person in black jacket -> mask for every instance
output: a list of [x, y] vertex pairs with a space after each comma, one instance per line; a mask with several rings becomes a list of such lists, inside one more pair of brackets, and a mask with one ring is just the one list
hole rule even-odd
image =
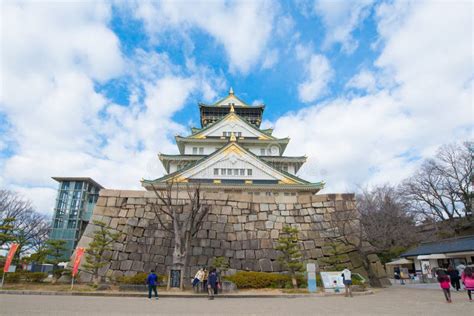
[[460, 278], [459, 271], [451, 266], [449, 266], [447, 270], [447, 274], [449, 275], [451, 283], [451, 286], [458, 291], [460, 290]]
[[209, 299], [211, 300], [215, 299], [214, 298], [215, 289], [217, 288], [217, 276], [216, 269], [214, 268], [212, 268], [208, 276], [208, 280], [207, 284], [208, 290]]

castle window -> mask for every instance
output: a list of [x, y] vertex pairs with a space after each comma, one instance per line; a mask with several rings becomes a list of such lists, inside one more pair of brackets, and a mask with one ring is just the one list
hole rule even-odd
[[231, 176], [232, 174], [232, 169], [228, 168], [230, 169], [227, 169], [227, 174]]
[[198, 148], [197, 147], [193, 147], [193, 154], [197, 154], [198, 150]]
[[214, 168], [214, 175], [219, 175], [219, 169], [218, 168]]
[[265, 154], [265, 149], [263, 148], [261, 148], [260, 151], [261, 156], [264, 156]]
[[205, 148], [201, 147], [199, 149], [199, 154], [203, 154], [204, 153], [204, 149]]
[[250, 176], [252, 175], [252, 169], [247, 169], [247, 175]]
[[239, 169], [234, 169], [234, 175], [237, 176], [239, 175]]
[[243, 176], [245, 175], [245, 169], [240, 169], [240, 175]]
[[221, 171], [221, 175], [226, 175], [226, 169], [222, 168]]
[[241, 137], [242, 136], [242, 132], [236, 132], [236, 137]]

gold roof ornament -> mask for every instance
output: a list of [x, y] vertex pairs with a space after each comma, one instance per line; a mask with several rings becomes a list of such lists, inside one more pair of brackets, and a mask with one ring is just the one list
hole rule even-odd
[[234, 113], [235, 111], [234, 106], [235, 105], [231, 104], [230, 111], [230, 113]]
[[234, 95], [234, 92], [232, 87], [230, 87], [229, 91], [229, 95]]
[[237, 140], [234, 133], [235, 132], [231, 132], [230, 141], [232, 142], [236, 142]]

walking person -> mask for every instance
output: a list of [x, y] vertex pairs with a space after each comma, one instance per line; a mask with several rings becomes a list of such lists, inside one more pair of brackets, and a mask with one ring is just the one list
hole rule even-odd
[[207, 284], [209, 299], [212, 300], [214, 299], [215, 290], [217, 287], [217, 276], [216, 269], [214, 268], [212, 268], [208, 276], [207, 283]]
[[203, 272], [202, 287], [203, 292], [207, 290], [208, 286], [207, 288], [208, 276], [209, 272], [208, 272], [207, 268], [204, 268]]
[[437, 274], [437, 279], [443, 292], [447, 302], [450, 303], [452, 302], [451, 298], [450, 287], [450, 279], [449, 277], [444, 270], [439, 270], [435, 273]]
[[463, 272], [461, 277], [465, 288], [467, 291], [469, 299], [472, 303], [472, 291], [474, 291], [474, 273], [473, 268], [469, 267], [466, 267]]
[[158, 297], [157, 288], [158, 278], [154, 270], [151, 270], [150, 274], [147, 277], [146, 282], [148, 286], [148, 298], [151, 299], [153, 290], [155, 297], [158, 301]]
[[351, 271], [347, 268], [346, 268], [342, 271], [342, 275], [343, 281], [345, 288], [345, 297], [352, 297], [352, 287], [351, 289], [352, 284]]
[[203, 268], [200, 268], [197, 272], [193, 280], [192, 286], [193, 284], [193, 288], [196, 292], [200, 292], [200, 287], [202, 286], [201, 282], [202, 283], [204, 276], [204, 272]]
[[455, 269], [450, 265], [447, 270], [447, 274], [449, 275], [451, 282], [451, 286], [458, 291], [460, 290], [460, 276], [459, 271]]

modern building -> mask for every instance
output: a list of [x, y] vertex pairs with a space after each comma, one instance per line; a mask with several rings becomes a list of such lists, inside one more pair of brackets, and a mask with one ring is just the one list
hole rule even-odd
[[179, 150], [179, 155], [160, 154], [159, 158], [168, 174], [156, 180], [142, 180], [142, 184], [145, 188], [156, 187], [162, 187], [171, 182], [176, 183], [198, 183], [203, 188], [218, 191], [223, 190], [227, 192], [246, 192], [257, 195], [313, 195], [323, 188], [324, 182], [312, 183], [298, 177], [297, 173], [306, 161], [306, 156], [285, 156], [284, 152], [290, 140], [289, 138], [278, 138], [272, 135], [274, 129], [260, 129], [265, 105], [250, 105], [235, 96], [231, 87], [228, 96], [211, 105], [199, 104], [201, 128], [191, 128], [191, 135], [183, 137], [177, 135], [175, 139]]
[[58, 189], [52, 222], [52, 226], [49, 239], [64, 240], [67, 242], [67, 250], [64, 257], [69, 257], [75, 248], [85, 229], [92, 215], [94, 207], [98, 199], [99, 191], [104, 188], [98, 183], [92, 179], [87, 177], [53, 177], [59, 184]]

